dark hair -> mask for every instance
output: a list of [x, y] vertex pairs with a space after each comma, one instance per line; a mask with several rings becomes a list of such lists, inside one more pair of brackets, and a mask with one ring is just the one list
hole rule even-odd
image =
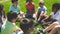
[[28, 0], [28, 2], [30, 1], [34, 1], [32, 0]]
[[42, 2], [40, 2], [38, 3], [44, 5], [44, 3]]
[[7, 15], [8, 22], [9, 21], [11, 21], [14, 17], [16, 19], [17, 18], [17, 14], [13, 12], [9, 12]]
[[0, 6], [0, 11], [2, 11], [4, 7], [1, 3]]
[[19, 1], [17, 0], [12, 0], [12, 3]]
[[55, 7], [58, 11], [60, 8], [60, 3], [54, 3], [52, 6], [53, 9]]
[[2, 15], [2, 11], [4, 7], [1, 3], [0, 5], [0, 18]]
[[34, 24], [33, 20], [25, 19], [23, 19], [20, 25], [20, 28], [23, 30], [24, 34], [26, 34], [29, 29], [29, 28], [33, 28]]

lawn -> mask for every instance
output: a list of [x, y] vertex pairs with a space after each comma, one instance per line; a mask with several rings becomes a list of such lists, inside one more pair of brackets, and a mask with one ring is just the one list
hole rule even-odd
[[[54, 3], [58, 3], [56, 2], [60, 3], [60, 0], [44, 0], [44, 3], [47, 8], [47, 15], [49, 15], [52, 9], [51, 10], [52, 7], [53, 2]], [[7, 13], [9, 10], [10, 5], [12, 4], [11, 1], [12, 0], [1, 0], [3, 1], [0, 0], [0, 4], [1, 2], [4, 6], [6, 14], [7, 14]], [[19, 0], [18, 3], [20, 7], [20, 10], [24, 12], [26, 12], [26, 6], [25, 8], [26, 2], [26, 0]], [[37, 11], [39, 0], [33, 0], [33, 1], [35, 4], [35, 10]], [[41, 26], [39, 25], [35, 28], [34, 33], [32, 34], [36, 34], [37, 31], [36, 28], [40, 27], [41, 29]], [[16, 24], [19, 26], [19, 23]]]

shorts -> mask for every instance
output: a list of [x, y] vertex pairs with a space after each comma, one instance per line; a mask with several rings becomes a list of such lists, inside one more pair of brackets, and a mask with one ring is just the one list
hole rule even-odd
[[33, 14], [26, 13], [25, 16], [27, 18], [33, 18]]

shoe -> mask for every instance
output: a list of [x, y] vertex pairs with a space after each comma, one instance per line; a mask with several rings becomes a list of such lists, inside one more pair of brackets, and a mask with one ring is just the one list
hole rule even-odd
[[39, 29], [40, 33], [41, 34], [46, 34], [42, 31], [44, 30]]

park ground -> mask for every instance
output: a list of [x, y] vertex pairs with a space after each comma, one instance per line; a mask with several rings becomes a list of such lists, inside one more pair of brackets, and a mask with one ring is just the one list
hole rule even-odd
[[[60, 0], [44, 0], [44, 3], [47, 8], [47, 15], [49, 15], [52, 9], [52, 4], [55, 3], [60, 3]], [[4, 6], [6, 14], [9, 12], [9, 8], [12, 3], [11, 4], [11, 0], [0, 0], [0, 4], [1, 2]], [[26, 3], [26, 0], [19, 0], [18, 3], [20, 7], [20, 10], [26, 13], [26, 5], [25, 7]], [[33, 1], [35, 4], [35, 8], [36, 12], [39, 5], [37, 4], [39, 4], [39, 0], [33, 0]], [[39, 26], [35, 27], [35, 29], [33, 33], [34, 34], [38, 33], [37, 32], [37, 28], [42, 28], [41, 25], [37, 25]], [[19, 26], [19, 23], [17, 21], [16, 25]], [[0, 34], [1, 34], [1, 33], [0, 32]]]

